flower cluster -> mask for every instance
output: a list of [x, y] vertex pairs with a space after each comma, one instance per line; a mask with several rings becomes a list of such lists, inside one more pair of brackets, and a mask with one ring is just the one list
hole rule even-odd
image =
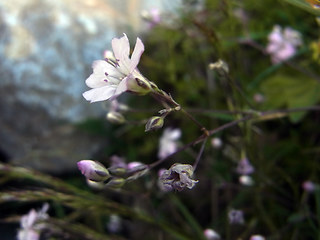
[[239, 180], [240, 183], [246, 186], [250, 186], [253, 185], [253, 180], [250, 175], [251, 174], [253, 173], [255, 169], [254, 168], [251, 164], [247, 157], [243, 157], [239, 162], [236, 170], [239, 175], [240, 175]]
[[302, 44], [302, 40], [301, 35], [299, 32], [287, 27], [283, 30], [282, 29], [279, 25], [275, 25], [273, 29], [268, 38], [269, 42], [266, 49], [267, 53], [271, 55], [271, 59], [274, 64], [276, 64], [284, 61], [295, 55], [296, 51], [296, 48]]
[[37, 211], [33, 209], [29, 211], [29, 213], [21, 217], [20, 224], [21, 228], [18, 230], [17, 239], [20, 240], [36, 240], [40, 239], [40, 232], [44, 229], [46, 225], [42, 222], [47, 219], [48, 219], [47, 211], [49, 207], [49, 205], [48, 204], [44, 204], [41, 210]]

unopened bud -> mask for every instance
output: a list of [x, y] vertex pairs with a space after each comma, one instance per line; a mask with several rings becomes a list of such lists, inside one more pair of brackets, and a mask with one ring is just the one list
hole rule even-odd
[[111, 174], [112, 175], [119, 176], [123, 176], [126, 172], [127, 171], [126, 168], [120, 167], [112, 167], [108, 168], [108, 169]]
[[113, 112], [108, 112], [106, 116], [106, 119], [110, 122], [116, 124], [122, 124], [126, 121], [124, 117], [121, 113], [112, 111]]
[[223, 76], [228, 75], [229, 71], [229, 67], [228, 67], [227, 63], [220, 59], [218, 61], [214, 63], [210, 63], [209, 65], [209, 69], [214, 70], [221, 76]]
[[156, 130], [162, 128], [162, 127], [164, 123], [164, 118], [159, 116], [154, 116], [150, 118], [146, 124], [145, 128], [145, 132], [153, 130]]
[[125, 184], [126, 180], [122, 178], [120, 178], [114, 177], [116, 178], [112, 178], [106, 185], [108, 187], [114, 189], [120, 188]]
[[100, 162], [89, 160], [82, 160], [77, 163], [79, 169], [84, 176], [91, 181], [100, 182], [107, 180], [109, 177], [110, 179], [110, 175], [108, 171]]

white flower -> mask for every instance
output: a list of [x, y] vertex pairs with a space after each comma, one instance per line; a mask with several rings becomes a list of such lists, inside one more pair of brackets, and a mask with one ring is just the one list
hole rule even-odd
[[49, 206], [48, 204], [44, 204], [41, 210], [37, 212], [33, 209], [26, 215], [22, 216], [20, 221], [20, 225], [21, 227], [18, 232], [17, 237], [18, 240], [38, 240], [40, 237], [40, 231], [46, 226], [40, 222], [45, 220], [49, 217], [46, 213], [46, 210], [47, 212]]
[[124, 92], [131, 92], [143, 95], [149, 93], [152, 88], [150, 82], [141, 74], [137, 68], [141, 56], [144, 51], [144, 46], [141, 40], [137, 38], [134, 50], [130, 58], [130, 48], [129, 41], [125, 33], [124, 36], [120, 38], [114, 38], [112, 41], [112, 46], [114, 57], [110, 54], [107, 55], [105, 60], [98, 60], [93, 62], [93, 73], [86, 80], [86, 85], [92, 89], [83, 93], [83, 97], [87, 100], [91, 102], [103, 101], [108, 99], [112, 100]]
[[287, 27], [283, 30], [280, 26], [276, 25], [273, 29], [268, 38], [269, 42], [266, 51], [271, 55], [271, 59], [273, 63], [279, 63], [288, 59], [293, 56], [296, 52], [296, 48], [302, 44], [301, 34], [299, 32]]
[[173, 153], [177, 150], [178, 144], [177, 146], [177, 141], [181, 136], [181, 130], [179, 129], [174, 129], [168, 128], [164, 130], [163, 134], [160, 139], [159, 145], [159, 149], [158, 156], [160, 159], [164, 158]]

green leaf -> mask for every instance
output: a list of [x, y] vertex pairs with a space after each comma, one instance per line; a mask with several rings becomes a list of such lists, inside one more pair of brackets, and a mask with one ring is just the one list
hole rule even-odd
[[307, 11], [312, 14], [319, 16], [320, 14], [320, 9], [318, 9], [314, 7], [310, 6], [312, 5], [310, 4], [306, 1], [302, 0], [284, 0], [289, 3], [306, 11]]
[[[265, 108], [270, 109], [286, 107], [291, 108], [305, 107], [313, 105], [317, 103], [320, 99], [320, 84], [318, 81], [309, 78], [302, 75], [294, 76], [285, 75], [281, 74], [278, 74], [266, 80], [262, 85], [262, 90], [266, 97], [266, 101], [264, 105]], [[296, 112], [289, 115], [291, 121], [295, 123], [299, 122], [307, 112]]]

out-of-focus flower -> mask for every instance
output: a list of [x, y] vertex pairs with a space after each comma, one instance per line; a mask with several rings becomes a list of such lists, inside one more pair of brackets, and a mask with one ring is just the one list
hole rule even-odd
[[166, 128], [163, 133], [160, 139], [159, 144], [159, 149], [158, 156], [160, 159], [164, 158], [168, 156], [176, 151], [178, 146], [177, 142], [178, 140], [181, 136], [181, 130], [179, 129]]
[[108, 223], [107, 224], [107, 228], [109, 231], [109, 232], [113, 233], [117, 233], [121, 231], [122, 226], [121, 225], [121, 219], [118, 215], [114, 214], [110, 215], [110, 218]]
[[18, 230], [17, 239], [20, 240], [38, 240], [40, 237], [40, 231], [44, 229], [46, 225], [42, 222], [47, 219], [48, 219], [47, 211], [49, 207], [48, 203], [44, 204], [41, 210], [37, 212], [33, 209], [26, 215], [22, 216], [20, 222], [20, 226], [22, 227]]
[[211, 144], [214, 148], [218, 149], [222, 147], [223, 143], [221, 139], [217, 137], [215, 137], [211, 139]]
[[196, 180], [191, 179], [191, 178], [193, 174], [193, 168], [191, 165], [187, 164], [180, 164], [176, 163], [171, 166], [170, 169], [163, 171], [163, 172], [159, 178], [159, 184], [161, 189], [165, 191], [176, 190], [181, 191], [186, 188], [191, 189], [193, 188], [198, 181]]
[[246, 186], [250, 186], [254, 185], [254, 182], [251, 176], [246, 175], [242, 175], [239, 177], [239, 181], [242, 185]]
[[265, 240], [265, 237], [264, 237], [260, 235], [252, 235], [250, 238], [250, 240]]
[[121, 113], [113, 111], [111, 111], [106, 114], [106, 119], [110, 122], [116, 124], [121, 124], [125, 123], [126, 119], [125, 118]]
[[315, 183], [311, 181], [304, 181], [302, 184], [302, 188], [307, 192], [311, 193], [315, 191], [316, 187]]
[[141, 40], [137, 38], [134, 50], [130, 58], [130, 48], [129, 41], [125, 33], [124, 36], [120, 38], [114, 38], [112, 41], [112, 46], [114, 57], [109, 54], [105, 60], [98, 60], [93, 63], [93, 73], [85, 80], [88, 87], [92, 88], [92, 89], [83, 93], [84, 98], [89, 101], [92, 102], [102, 101], [110, 99], [112, 100], [124, 92], [130, 92], [142, 95], [149, 93], [152, 89], [150, 82], [141, 74], [137, 68], [141, 56], [144, 51], [144, 46]]
[[148, 28], [151, 29], [160, 23], [161, 23], [161, 13], [159, 9], [157, 8], [153, 8], [149, 10], [150, 11], [146, 10], [142, 11], [141, 14], [142, 18], [148, 21]]
[[88, 179], [92, 181], [101, 182], [106, 180], [111, 177], [107, 169], [100, 163], [96, 161], [88, 160], [82, 160], [77, 163], [79, 169], [84, 176]]
[[279, 25], [275, 25], [273, 29], [268, 38], [269, 42], [266, 49], [267, 53], [271, 54], [271, 59], [274, 64], [279, 63], [288, 59], [293, 56], [296, 52], [296, 48], [302, 44], [302, 40], [301, 35], [299, 32], [287, 27], [283, 30], [282, 29]]
[[253, 173], [254, 172], [254, 168], [251, 164], [247, 158], [242, 158], [239, 162], [236, 170], [238, 174], [243, 175], [249, 175]]
[[220, 239], [220, 235], [215, 231], [212, 229], [205, 229], [204, 231], [204, 235], [207, 240], [218, 240]]
[[232, 224], [242, 224], [244, 223], [244, 219], [243, 212], [244, 211], [238, 210], [233, 209], [229, 211], [228, 214], [229, 223]]
[[263, 103], [265, 101], [265, 97], [260, 93], [256, 93], [255, 95], [254, 93], [253, 100], [257, 103]]

